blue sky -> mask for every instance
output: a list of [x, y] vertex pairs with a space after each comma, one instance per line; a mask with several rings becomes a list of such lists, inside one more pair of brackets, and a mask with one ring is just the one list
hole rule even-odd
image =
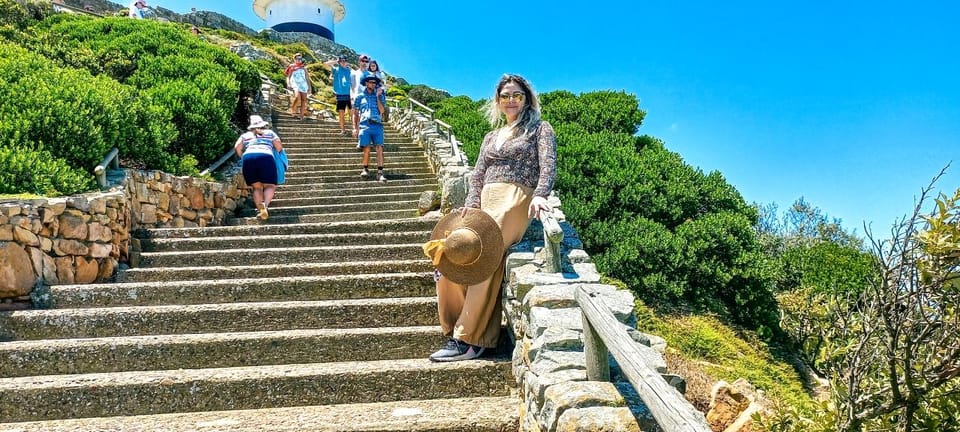
[[[938, 186], [951, 193], [960, 186], [960, 21], [960, 3], [945, 1], [737, 1], [633, 2], [485, 1], [458, 2], [429, 0], [414, 2], [343, 0], [347, 16], [335, 28], [337, 41], [376, 58], [388, 73], [476, 99], [488, 97], [498, 77], [506, 72], [523, 74], [542, 92], [563, 89], [576, 93], [611, 89], [636, 94], [647, 115], [640, 132], [658, 137], [691, 164], [707, 172], [718, 170], [751, 202], [776, 203], [783, 209], [801, 196], [861, 235], [864, 220], [882, 237], [895, 219], [911, 211], [920, 189], [949, 161], [954, 164]], [[186, 13], [192, 7], [221, 12], [258, 30], [265, 24], [252, 13], [252, 1], [151, 0], [151, 4]]]

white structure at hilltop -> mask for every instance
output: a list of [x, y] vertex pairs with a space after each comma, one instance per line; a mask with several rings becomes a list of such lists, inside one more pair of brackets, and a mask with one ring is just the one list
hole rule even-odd
[[303, 32], [312, 33], [334, 41], [334, 23], [342, 20], [345, 15], [345, 8], [339, 0], [254, 0], [253, 7], [255, 13], [266, 21], [267, 26], [278, 32]]

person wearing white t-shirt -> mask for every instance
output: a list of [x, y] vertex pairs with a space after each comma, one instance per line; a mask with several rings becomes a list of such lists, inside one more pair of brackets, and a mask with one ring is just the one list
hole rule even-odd
[[358, 57], [359, 69], [351, 70], [351, 81], [350, 86], [351, 102], [365, 90], [360, 80], [366, 70], [367, 71], [370, 60], [369, 56], [362, 54]]
[[130, 4], [128, 14], [129, 18], [143, 19], [148, 6], [146, 0], [137, 0]]

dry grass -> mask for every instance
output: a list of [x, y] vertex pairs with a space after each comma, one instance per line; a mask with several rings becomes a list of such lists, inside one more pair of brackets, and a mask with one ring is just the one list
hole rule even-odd
[[716, 379], [707, 374], [698, 362], [690, 360], [682, 356], [675, 349], [668, 349], [664, 355], [670, 373], [682, 376], [686, 382], [686, 390], [685, 397], [698, 410], [705, 413], [709, 410], [709, 405], [711, 397], [711, 391]]

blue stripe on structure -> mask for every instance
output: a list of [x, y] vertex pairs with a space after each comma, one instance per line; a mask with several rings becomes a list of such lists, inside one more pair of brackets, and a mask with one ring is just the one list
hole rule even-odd
[[326, 38], [334, 42], [334, 35], [332, 31], [318, 24], [305, 22], [285, 22], [273, 26], [272, 29], [273, 29], [279, 32], [306, 32], [315, 34]]

